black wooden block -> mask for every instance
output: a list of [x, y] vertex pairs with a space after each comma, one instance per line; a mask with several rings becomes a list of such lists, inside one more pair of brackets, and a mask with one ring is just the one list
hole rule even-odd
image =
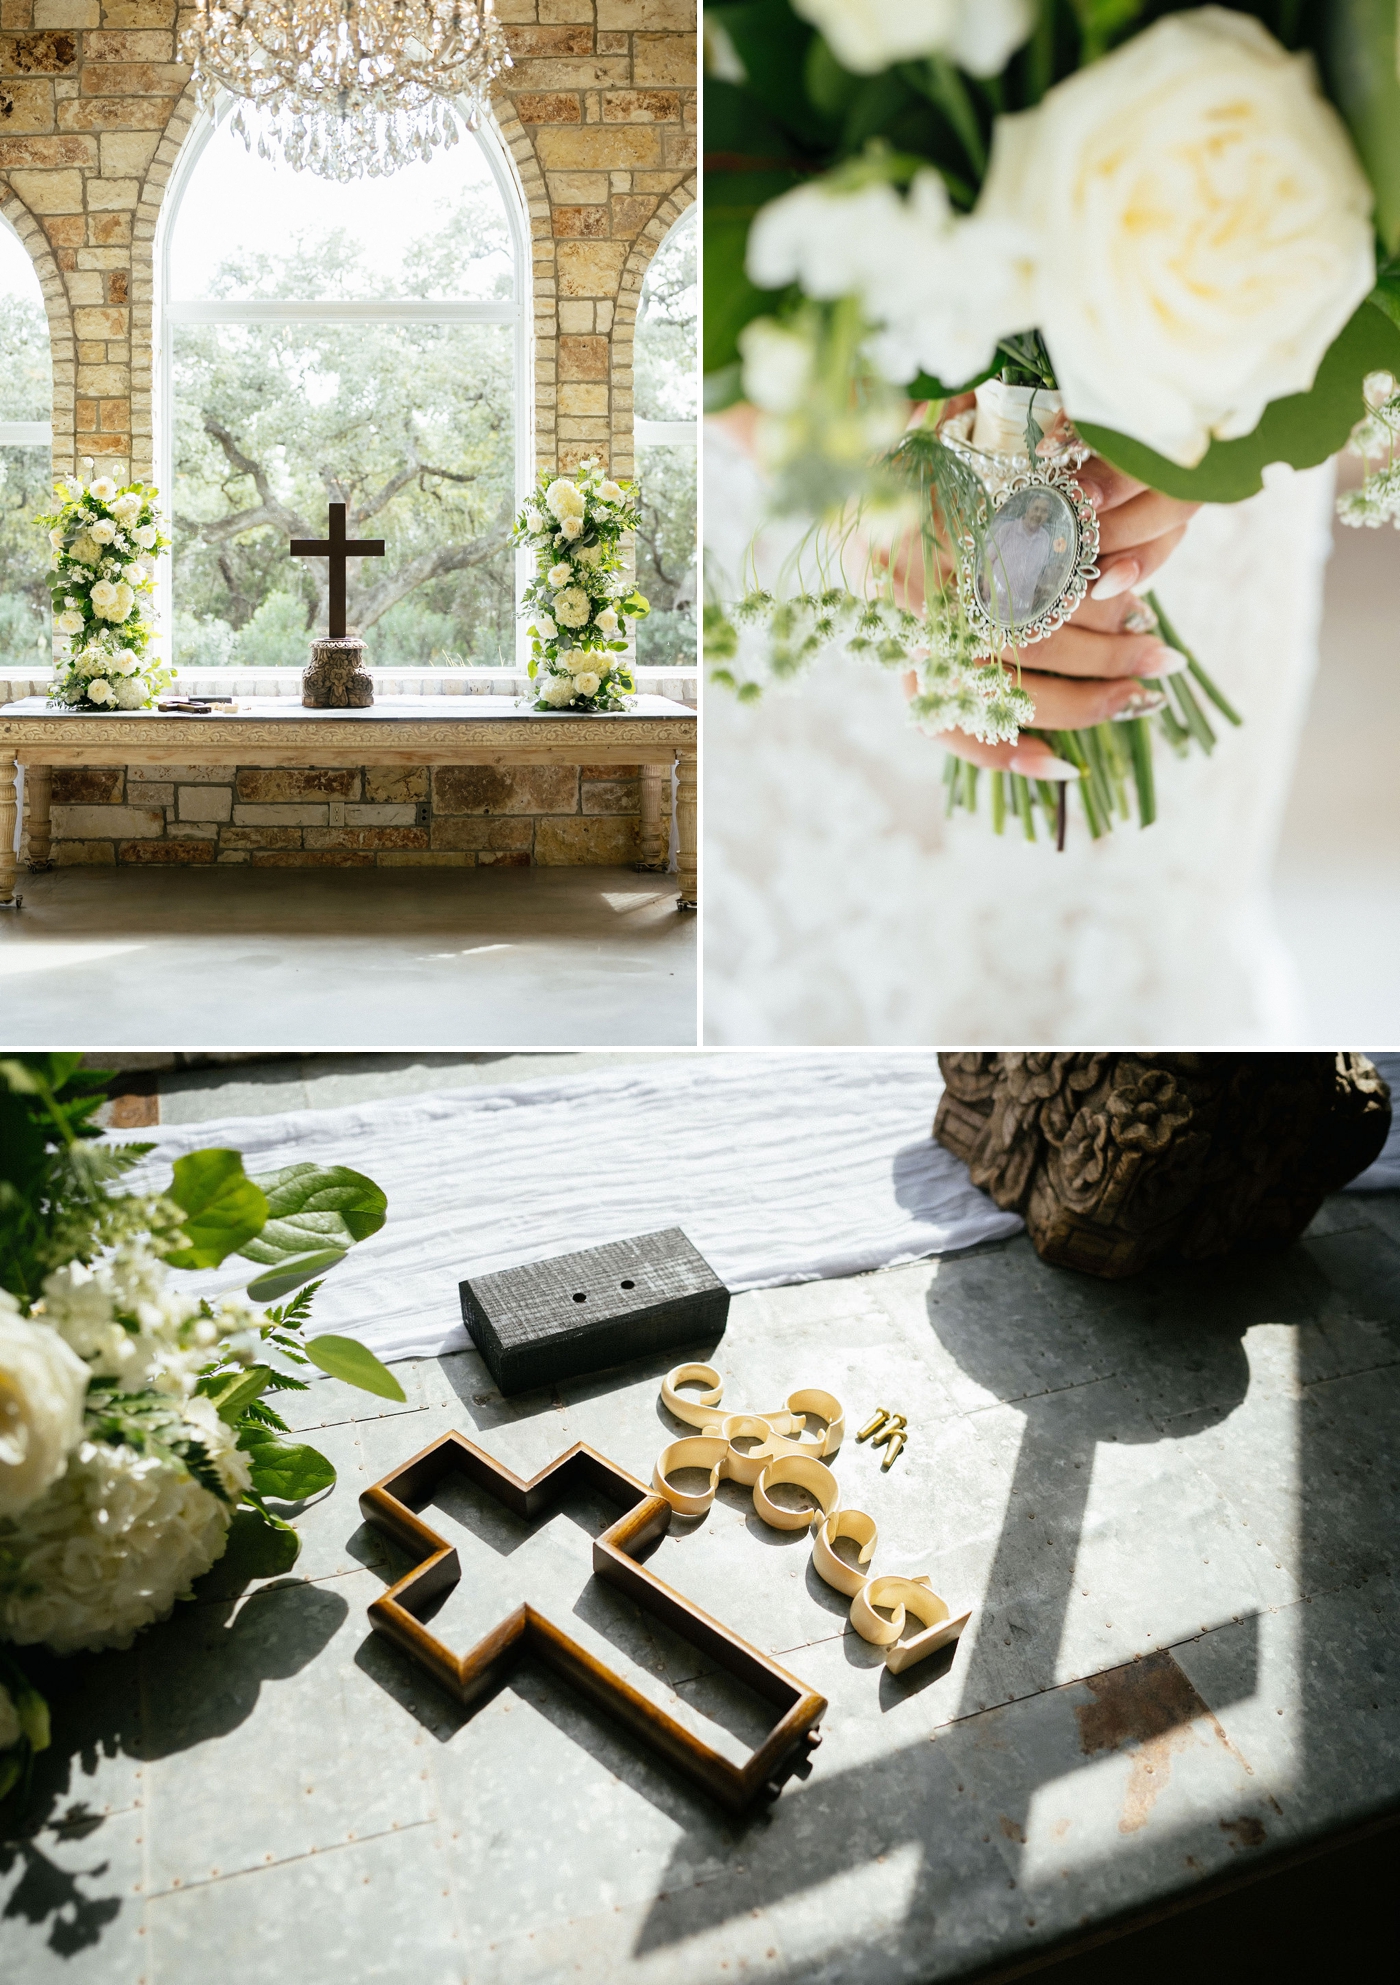
[[725, 1326], [730, 1293], [679, 1227], [464, 1280], [459, 1286], [464, 1323], [502, 1394], [509, 1394], [721, 1334]]

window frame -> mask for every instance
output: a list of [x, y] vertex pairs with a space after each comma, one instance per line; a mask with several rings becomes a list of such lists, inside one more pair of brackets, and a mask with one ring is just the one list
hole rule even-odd
[[[514, 296], [508, 301], [381, 299], [368, 302], [187, 299], [171, 296], [171, 246], [185, 192], [210, 140], [239, 107], [237, 99], [221, 91], [212, 113], [200, 113], [176, 160], [162, 205], [153, 245], [156, 273], [153, 337], [155, 372], [153, 455], [162, 508], [169, 517], [173, 488], [173, 350], [175, 329], [186, 324], [263, 323], [492, 323], [513, 325], [514, 483], [517, 514], [535, 480], [533, 259], [527, 202], [512, 156], [492, 117], [484, 113], [458, 140], [479, 145], [502, 200], [511, 240]], [[156, 596], [158, 634], [164, 654], [178, 670], [173, 643], [174, 601], [173, 548], [161, 555]], [[518, 620], [514, 633], [517, 664], [529, 655], [529, 637]], [[530, 577], [520, 550], [514, 560], [517, 600]], [[236, 665], [223, 669], [201, 667], [198, 674], [239, 674]], [[289, 661], [287, 668], [297, 673], [303, 664]], [[465, 126], [467, 105], [458, 105]]]

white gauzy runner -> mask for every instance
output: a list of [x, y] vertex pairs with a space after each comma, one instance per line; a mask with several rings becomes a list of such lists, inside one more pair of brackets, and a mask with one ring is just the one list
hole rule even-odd
[[[315, 1301], [316, 1326], [358, 1336], [383, 1359], [436, 1354], [466, 1345], [457, 1292], [461, 1277], [675, 1225], [682, 1227], [733, 1291], [841, 1276], [964, 1248], [1018, 1232], [1022, 1224], [970, 1184], [965, 1167], [930, 1139], [942, 1083], [934, 1052], [712, 1053], [497, 1087], [451, 1090], [330, 1110], [227, 1119], [167, 1129], [136, 1179], [158, 1185], [175, 1157], [210, 1145], [237, 1148], [254, 1174], [304, 1160], [346, 1164], [374, 1178], [389, 1196], [388, 1223], [333, 1272]], [[211, 1290], [239, 1287], [257, 1270], [235, 1258], [186, 1285]]]

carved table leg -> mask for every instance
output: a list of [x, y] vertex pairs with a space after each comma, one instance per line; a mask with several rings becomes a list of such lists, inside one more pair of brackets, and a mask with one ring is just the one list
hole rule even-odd
[[0, 904], [18, 907], [19, 900], [15, 894], [17, 860], [14, 843], [17, 814], [15, 790], [16, 760], [14, 751], [0, 751]]
[[663, 837], [661, 819], [661, 784], [663, 773], [667, 768], [655, 763], [641, 765], [640, 859], [634, 866], [640, 870], [664, 870], [668, 862], [669, 850], [667, 844], [669, 836]]
[[50, 793], [52, 768], [48, 765], [29, 763], [25, 772], [25, 793], [28, 834], [27, 845], [28, 868], [35, 873], [46, 871], [51, 867]]
[[678, 833], [678, 910], [695, 909], [698, 905], [697, 827], [698, 823], [697, 761], [695, 752], [678, 752], [678, 776], [676, 802], [676, 814]]

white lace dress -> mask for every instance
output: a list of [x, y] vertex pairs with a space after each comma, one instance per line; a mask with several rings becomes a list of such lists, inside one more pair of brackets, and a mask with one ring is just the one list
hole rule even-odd
[[[747, 706], [714, 686], [705, 691], [704, 834], [706, 1040], [712, 1044], [1125, 1045], [1286, 1045], [1300, 1040], [1301, 1006], [1294, 968], [1274, 926], [1267, 885], [1316, 660], [1323, 572], [1330, 544], [1332, 469], [1274, 470], [1254, 500], [1202, 510], [1156, 585], [1176, 624], [1247, 721], [1238, 732], [1221, 723], [1213, 759], [1157, 748], [1158, 823], [1144, 833], [1129, 825], [1093, 845], [1072, 798], [1068, 849], [1027, 844], [1013, 821], [998, 840], [986, 814], [944, 819], [943, 750], [908, 725], [898, 680], [868, 666], [830, 661]], [[705, 510], [709, 582], [728, 591], [760, 515], [759, 477], [723, 430], [711, 429], [706, 454]]]

